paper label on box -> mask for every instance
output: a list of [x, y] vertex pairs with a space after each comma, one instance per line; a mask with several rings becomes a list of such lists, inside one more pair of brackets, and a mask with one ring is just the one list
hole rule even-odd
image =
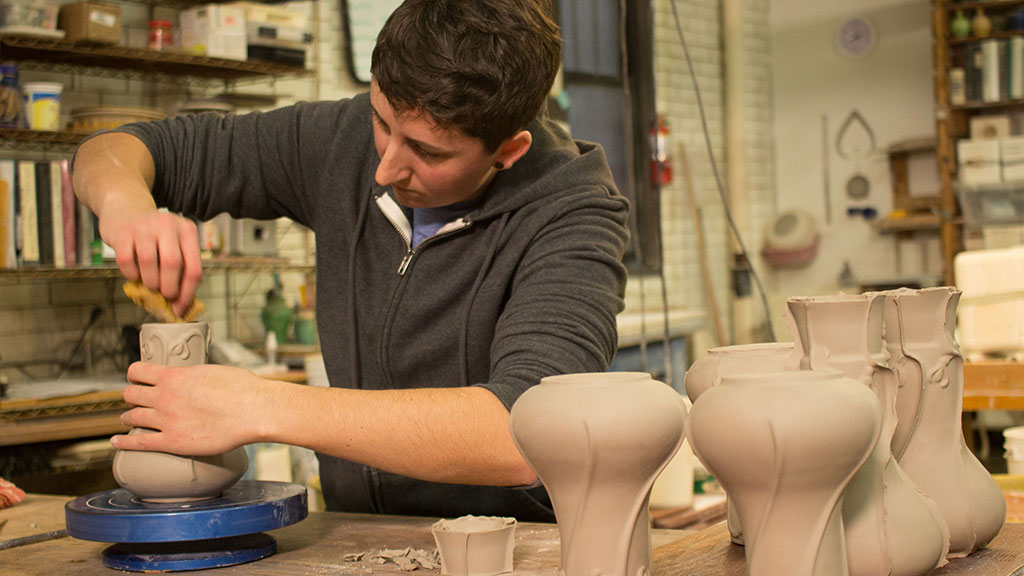
[[115, 27], [117, 20], [116, 16], [108, 12], [97, 10], [92, 10], [89, 14], [89, 20], [94, 23], [110, 28]]

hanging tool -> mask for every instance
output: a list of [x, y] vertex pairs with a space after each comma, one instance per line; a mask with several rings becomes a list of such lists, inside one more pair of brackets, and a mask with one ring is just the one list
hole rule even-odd
[[688, 161], [687, 150], [681, 141], [678, 145], [680, 164], [685, 179], [688, 201], [693, 215], [698, 247], [698, 254], [706, 302], [713, 321], [714, 333], [719, 346], [727, 344], [711, 279], [707, 256], [702, 211], [696, 200], [697, 191], [693, 184], [693, 180]]

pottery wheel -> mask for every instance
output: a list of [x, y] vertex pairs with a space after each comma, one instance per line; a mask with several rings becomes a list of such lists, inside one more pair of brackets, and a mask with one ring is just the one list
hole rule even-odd
[[308, 513], [306, 488], [302, 485], [279, 482], [242, 480], [225, 490], [221, 497], [201, 501], [177, 503], [155, 503], [142, 501], [123, 488], [79, 497], [65, 505], [66, 528], [70, 536], [86, 540], [116, 543], [103, 552], [103, 564], [114, 569], [149, 572], [194, 570], [232, 565], [264, 558], [276, 552], [276, 542], [272, 537], [260, 532], [284, 527], [302, 521]]

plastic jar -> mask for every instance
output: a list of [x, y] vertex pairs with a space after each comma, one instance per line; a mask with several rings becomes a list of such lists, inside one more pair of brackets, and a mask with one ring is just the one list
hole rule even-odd
[[34, 130], [56, 131], [60, 129], [60, 99], [63, 86], [59, 83], [45, 82], [27, 82], [22, 85], [22, 89], [25, 99], [25, 105], [28, 128]]
[[149, 22], [149, 33], [148, 48], [151, 50], [160, 50], [172, 46], [173, 42], [173, 35], [172, 22], [165, 20], [153, 20]]
[[16, 65], [5, 63], [0, 65], [0, 128], [23, 128], [23, 100], [18, 87], [18, 69]]

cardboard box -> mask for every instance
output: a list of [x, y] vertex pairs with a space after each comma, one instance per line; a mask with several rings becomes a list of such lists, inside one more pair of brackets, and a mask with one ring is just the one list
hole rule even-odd
[[181, 44], [184, 49], [198, 55], [235, 60], [247, 60], [245, 9], [224, 5], [208, 4], [183, 11], [179, 15]]
[[959, 179], [962, 184], [969, 185], [989, 184], [1001, 182], [1000, 140], [985, 140], [963, 139], [957, 142], [957, 146], [959, 170]]
[[1024, 137], [1012, 137], [1001, 140], [1001, 151], [1002, 179], [1006, 182], [1017, 182], [1024, 181]]
[[121, 7], [113, 5], [90, 2], [77, 2], [70, 4], [66, 4], [60, 7], [58, 19], [58, 27], [66, 32], [64, 40], [74, 42], [85, 42], [101, 44], [119, 44], [121, 40]]

